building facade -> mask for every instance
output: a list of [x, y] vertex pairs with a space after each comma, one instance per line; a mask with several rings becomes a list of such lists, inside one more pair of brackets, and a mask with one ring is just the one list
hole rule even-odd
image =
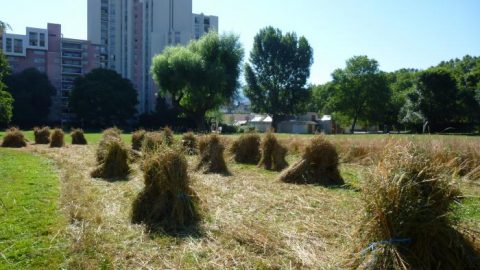
[[191, 40], [199, 38], [208, 31], [218, 31], [218, 17], [192, 14], [192, 0], [88, 0], [88, 40], [95, 44], [100, 44], [105, 48], [102, 52], [102, 56], [106, 61], [105, 65], [110, 69], [114, 70], [125, 78], [129, 79], [137, 90], [139, 103], [138, 108], [139, 113], [151, 112], [155, 110], [157, 89], [150, 74], [151, 61], [154, 56], [162, 52], [166, 46], [185, 45]]
[[36, 68], [41, 72], [46, 74], [52, 84], [57, 89], [56, 93], [52, 98], [52, 106], [50, 112], [49, 120], [53, 122], [70, 121], [72, 116], [68, 108], [68, 98], [73, 85], [73, 80], [77, 77], [85, 74], [89, 72], [93, 69], [102, 66], [103, 61], [100, 54], [101, 46], [95, 45], [88, 41], [64, 38], [61, 31], [61, 25], [49, 23], [46, 29], [27, 27], [25, 35], [8, 33], [3, 33], [1, 45], [4, 53], [11, 67], [12, 73], [18, 73], [29, 68]]
[[209, 32], [212, 31], [218, 32], [218, 17], [216, 16], [210, 16], [206, 15], [202, 14], [192, 14], [192, 22], [193, 38], [198, 40], [200, 37]]

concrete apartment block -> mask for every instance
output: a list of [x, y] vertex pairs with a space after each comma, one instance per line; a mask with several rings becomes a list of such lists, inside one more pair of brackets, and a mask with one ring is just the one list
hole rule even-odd
[[12, 73], [18, 73], [29, 68], [35, 68], [47, 75], [53, 86], [57, 89], [56, 94], [53, 99], [49, 120], [53, 122], [70, 121], [72, 116], [67, 106], [68, 98], [74, 78], [89, 72], [93, 69], [101, 66], [100, 49], [100, 45], [95, 45], [88, 41], [64, 38], [61, 32], [61, 25], [49, 23], [46, 29], [27, 27], [25, 35], [6, 33], [2, 34], [2, 48], [12, 69]]

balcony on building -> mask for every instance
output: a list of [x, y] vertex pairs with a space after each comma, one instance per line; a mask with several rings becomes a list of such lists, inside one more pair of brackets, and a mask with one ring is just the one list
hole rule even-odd
[[64, 42], [66, 41], [62, 42], [62, 50], [68, 50], [77, 51], [81, 51], [82, 49], [82, 45], [81, 43], [71, 42]]
[[62, 65], [68, 67], [81, 67], [82, 65], [82, 64], [81, 60], [64, 59], [62, 61]]
[[62, 57], [64, 58], [81, 59], [82, 57], [82, 53], [80, 52], [62, 52]]
[[83, 68], [75, 67], [62, 67], [62, 74], [78, 75], [82, 75], [83, 74], [82, 69]]

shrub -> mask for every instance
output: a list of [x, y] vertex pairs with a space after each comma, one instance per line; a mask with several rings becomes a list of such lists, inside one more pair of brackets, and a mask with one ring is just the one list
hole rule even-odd
[[198, 145], [196, 136], [192, 133], [194, 132], [188, 132], [182, 136], [182, 147], [184, 152], [189, 155], [194, 155], [198, 154], [198, 148], [197, 150]]
[[224, 134], [233, 134], [238, 132], [238, 128], [234, 126], [225, 124], [221, 124], [220, 126], [222, 129], [221, 133]]
[[339, 160], [335, 147], [322, 136], [318, 136], [311, 140], [310, 144], [305, 148], [302, 159], [282, 173], [279, 178], [282, 182], [293, 183], [315, 184], [328, 185], [342, 185], [344, 182], [338, 170]]
[[73, 129], [70, 135], [71, 135], [72, 140], [72, 144], [77, 145], [86, 145], [87, 143], [87, 141], [84, 135], [84, 131], [81, 129]]
[[38, 128], [40, 127], [35, 127], [34, 130], [35, 144], [49, 144], [50, 142], [50, 137], [51, 133], [49, 127], [45, 126], [46, 127]]
[[261, 156], [260, 151], [260, 142], [261, 140], [259, 135], [255, 133], [245, 134], [240, 136], [231, 146], [230, 151], [233, 155], [234, 159], [237, 163], [252, 164], [258, 164]]
[[188, 163], [182, 153], [175, 149], [163, 148], [147, 159], [144, 166], [144, 178], [145, 186], [143, 190], [133, 202], [132, 213], [132, 222], [137, 224], [144, 223], [151, 229], [161, 228], [167, 231], [175, 231], [184, 229], [191, 226], [195, 226], [201, 219], [199, 212], [199, 201], [197, 196], [190, 186], [190, 178], [187, 172]]
[[454, 221], [450, 220], [452, 204], [458, 199], [460, 193], [447, 174], [442, 174], [442, 165], [434, 163], [423, 150], [418, 149], [411, 143], [388, 144], [381, 160], [369, 175], [363, 187], [363, 199], [365, 207], [364, 216], [359, 228], [355, 249], [356, 255], [351, 262], [351, 268], [386, 269], [479, 269], [478, 253], [476, 254], [472, 243], [454, 229]]
[[229, 174], [229, 172], [224, 159], [224, 147], [220, 140], [219, 136], [214, 134], [205, 137], [200, 140], [199, 144], [200, 156], [200, 160], [197, 166], [197, 170], [201, 171], [204, 173], [212, 173]]
[[55, 148], [59, 148], [64, 146], [64, 133], [62, 129], [57, 128], [53, 130], [53, 131], [50, 138], [50, 147]]
[[[129, 157], [128, 153], [129, 153], [128, 149], [120, 139], [113, 137], [108, 137], [104, 140], [103, 145], [104, 149], [102, 151], [103, 155], [100, 162], [99, 161], [98, 166], [91, 174], [91, 176], [97, 178], [114, 179], [118, 179], [125, 178], [130, 172], [130, 168], [128, 163]], [[98, 156], [96, 160], [99, 160]]]
[[2, 147], [17, 148], [25, 147], [27, 144], [24, 135], [18, 128], [13, 127], [8, 129], [7, 129], [3, 139], [2, 146], [1, 144]]
[[288, 164], [285, 159], [287, 153], [287, 149], [281, 145], [279, 143], [277, 139], [273, 133], [270, 130], [265, 136], [262, 142], [261, 147], [261, 152], [262, 156], [260, 161], [259, 166], [264, 168], [268, 170], [278, 171], [282, 170], [288, 166]]
[[145, 137], [146, 131], [142, 129], [135, 131], [132, 135], [132, 149], [137, 150], [141, 150], [142, 144]]

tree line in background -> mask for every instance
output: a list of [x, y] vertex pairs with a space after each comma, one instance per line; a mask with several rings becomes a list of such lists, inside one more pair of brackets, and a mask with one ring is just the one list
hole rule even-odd
[[[248, 63], [243, 66], [246, 85], [242, 86], [244, 94], [250, 101], [254, 113], [264, 113], [272, 116], [274, 128], [283, 119], [309, 111], [335, 115], [334, 120], [353, 131], [358, 127], [380, 126], [386, 130], [439, 131], [472, 131], [480, 125], [480, 58], [468, 56], [442, 63], [426, 70], [404, 69], [393, 72], [382, 72], [378, 62], [365, 56], [355, 56], [347, 60], [345, 67], [332, 72], [332, 81], [322, 85], [307, 85], [313, 58], [313, 51], [306, 38], [271, 27], [265, 27], [256, 35]], [[168, 47], [153, 59], [151, 71], [153, 79], [160, 88], [155, 112], [141, 115], [138, 124], [149, 129], [166, 125], [187, 129], [206, 130], [208, 118], [219, 118], [219, 109], [237, 100], [241, 86], [239, 79], [242, 69], [244, 52], [237, 36], [230, 34], [221, 35], [210, 33], [186, 46]], [[88, 128], [102, 128], [110, 126], [133, 126], [136, 113], [137, 95], [132, 83], [111, 70], [98, 69], [76, 79], [69, 98], [69, 108], [77, 117], [77, 125]], [[53, 96], [56, 92], [46, 75], [33, 68], [12, 75], [5, 57], [0, 50], [0, 124], [10, 124], [28, 127], [47, 123]], [[0, 31], [9, 26], [0, 22]]]
[[448, 61], [423, 71], [412, 69], [403, 69], [393, 72], [383, 72], [379, 70], [378, 62], [365, 56], [357, 56], [348, 60], [344, 69], [335, 70], [332, 75], [333, 80], [325, 84], [312, 87], [312, 98], [308, 106], [309, 110], [327, 114], [332, 114], [341, 122], [345, 124], [350, 123], [352, 131], [358, 121], [367, 126], [372, 125], [384, 125], [388, 129], [400, 130], [405, 129], [421, 132], [425, 129], [432, 132], [453, 131], [470, 132], [480, 124], [480, 58], [468, 56]]

